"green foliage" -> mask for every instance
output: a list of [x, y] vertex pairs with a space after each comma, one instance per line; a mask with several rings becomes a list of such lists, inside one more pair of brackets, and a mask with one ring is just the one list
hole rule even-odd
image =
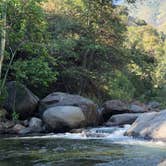
[[57, 72], [53, 71], [51, 67], [50, 67], [48, 62], [47, 62], [45, 58], [41, 57], [42, 58], [35, 58], [28, 60], [23, 60], [25, 61], [19, 60], [15, 62], [14, 63], [12, 67], [13, 69], [13, 71], [16, 75], [16, 80], [25, 84], [31, 87], [37, 87], [39, 86], [45, 88], [49, 86], [49, 84], [56, 80], [57, 74]]
[[122, 99], [128, 101], [133, 99], [135, 91], [135, 88], [131, 82], [126, 75], [121, 72], [117, 70], [108, 78], [108, 86], [105, 87], [108, 92], [108, 93], [112, 99]]
[[17, 112], [13, 111], [12, 114], [12, 120], [15, 121], [19, 120], [19, 114]]
[[[23, 0], [16, 0], [8, 2], [7, 19], [7, 36], [5, 64], [7, 64], [13, 51], [16, 55], [9, 74], [9, 80], [16, 80], [25, 84], [35, 92], [44, 91], [44, 95], [53, 89], [59, 91], [65, 91], [79, 94], [91, 97], [95, 99], [99, 102], [110, 98], [117, 99], [130, 100], [133, 98], [138, 98], [143, 100], [147, 100], [151, 98], [163, 98], [162, 94], [160, 90], [164, 87], [166, 78], [166, 52], [165, 35], [159, 33], [152, 27], [148, 25], [143, 21], [138, 19], [129, 20], [126, 7], [116, 7], [106, 0], [52, 0], [45, 1], [39, 0], [21, 1]], [[8, 67], [4, 65], [4, 69]]]
[[0, 80], [0, 109], [2, 107], [5, 100], [7, 96], [7, 91], [5, 85], [3, 88], [1, 87], [2, 83], [2, 80]]

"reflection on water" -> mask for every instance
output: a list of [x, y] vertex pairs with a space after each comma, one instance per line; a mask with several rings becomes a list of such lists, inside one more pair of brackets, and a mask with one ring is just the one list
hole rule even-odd
[[[54, 165], [59, 166], [122, 166], [156, 166], [161, 160], [166, 159], [166, 145], [163, 143], [157, 143], [137, 140], [127, 137], [123, 136], [125, 129], [105, 128], [97, 128], [95, 129], [89, 129], [90, 136], [83, 135], [79, 134], [69, 134], [48, 135], [41, 138], [33, 137], [34, 138], [8, 139], [0, 139], [0, 166], [37, 166], [50, 166]], [[102, 134], [104, 135], [95, 139], [96, 133]]]

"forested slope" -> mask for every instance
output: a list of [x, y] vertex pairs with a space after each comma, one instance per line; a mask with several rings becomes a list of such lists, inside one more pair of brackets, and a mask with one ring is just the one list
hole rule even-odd
[[148, 24], [137, 21], [137, 23], [129, 24], [129, 17], [126, 8], [122, 6], [115, 6], [107, 1], [94, 0], [90, 1], [86, 0], [76, 0], [72, 1], [60, 0], [49, 0], [46, 2], [34, 0], [28, 1], [18, 0], [8, 4], [7, 13], [7, 29], [5, 57], [4, 61], [2, 79], [8, 67], [9, 61], [14, 53], [14, 60], [10, 69], [7, 81], [16, 80], [25, 84], [39, 96], [43, 96], [52, 91], [61, 91], [79, 94], [90, 97], [99, 102], [110, 98], [128, 100], [137, 99], [145, 101], [150, 100], [158, 100], [164, 103], [165, 96], [166, 64], [166, 47], [165, 36]]

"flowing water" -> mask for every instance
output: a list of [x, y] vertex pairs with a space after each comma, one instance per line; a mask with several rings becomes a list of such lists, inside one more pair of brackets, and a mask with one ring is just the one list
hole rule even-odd
[[157, 166], [162, 160], [166, 159], [166, 144], [162, 142], [156, 142], [141, 140], [134, 139], [130, 137], [122, 136], [129, 126], [125, 126], [124, 128], [109, 127], [93, 128], [88, 130], [88, 132], [84, 132], [76, 134], [67, 133], [63, 134], [49, 134], [44, 136], [32, 137], [25, 137], [5, 138], [0, 140], [0, 166], [55, 166], [119, 166]]

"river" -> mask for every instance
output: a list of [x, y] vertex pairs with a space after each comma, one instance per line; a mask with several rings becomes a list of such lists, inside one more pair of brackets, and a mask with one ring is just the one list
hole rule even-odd
[[0, 166], [157, 166], [158, 163], [166, 158], [166, 143], [149, 141], [131, 138], [132, 137], [123, 136], [124, 132], [128, 129], [129, 125], [122, 128], [116, 127], [108, 127], [92, 128], [87, 131], [89, 132], [84, 132], [76, 134], [67, 133], [63, 134], [55, 134], [51, 133], [43, 136], [19, 137], [1, 138], [0, 143]]

